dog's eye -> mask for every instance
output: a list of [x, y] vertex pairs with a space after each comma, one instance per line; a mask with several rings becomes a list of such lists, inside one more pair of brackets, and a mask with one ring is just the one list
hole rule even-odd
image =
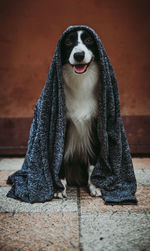
[[65, 45], [70, 46], [72, 46], [73, 42], [69, 39], [71, 38], [69, 38], [65, 40]]
[[89, 45], [93, 44], [93, 39], [90, 37], [89, 37], [85, 39], [84, 42], [85, 44]]
[[65, 41], [65, 45], [68, 46], [72, 46], [74, 42], [75, 39], [74, 34], [73, 35], [72, 33], [67, 36], [69, 37], [66, 37]]

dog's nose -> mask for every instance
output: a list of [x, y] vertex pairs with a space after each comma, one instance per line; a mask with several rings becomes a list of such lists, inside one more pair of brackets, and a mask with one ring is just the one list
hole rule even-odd
[[84, 59], [85, 53], [84, 51], [80, 51], [82, 52], [78, 52], [74, 53], [74, 57], [76, 61], [80, 62]]

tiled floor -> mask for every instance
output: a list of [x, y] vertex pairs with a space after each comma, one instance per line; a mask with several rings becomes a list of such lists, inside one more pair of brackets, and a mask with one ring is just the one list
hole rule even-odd
[[21, 250], [36, 250], [40, 251], [49, 250], [81, 250], [88, 251], [93, 250], [98, 251], [109, 250], [113, 251], [120, 250], [132, 250], [145, 251], [150, 250], [150, 158], [134, 158], [133, 161], [138, 184], [138, 187], [136, 195], [139, 202], [137, 206], [131, 206], [127, 205], [121, 206], [106, 206], [101, 198], [94, 198], [89, 195], [86, 188], [77, 189], [75, 188], [68, 188], [68, 198], [63, 200], [55, 199], [51, 202], [30, 204], [22, 202], [6, 197], [6, 194], [10, 188], [6, 184], [6, 180], [9, 174], [21, 167], [23, 160], [22, 158], [18, 159], [14, 158], [10, 159], [0, 159], [0, 246], [0, 250], [6, 251]]

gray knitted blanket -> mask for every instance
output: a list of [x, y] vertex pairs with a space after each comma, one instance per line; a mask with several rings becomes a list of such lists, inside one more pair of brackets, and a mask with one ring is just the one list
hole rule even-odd
[[91, 177], [92, 182], [101, 189], [102, 196], [106, 204], [137, 204], [135, 196], [136, 188], [136, 182], [129, 147], [120, 113], [120, 104], [117, 83], [113, 69], [105, 50], [99, 37], [92, 29], [86, 26], [70, 26], [62, 35], [58, 42], [54, 56], [50, 67], [45, 85], [41, 95], [35, 107], [33, 121], [31, 126], [28, 144], [28, 148], [22, 168], [22, 169], [8, 177], [7, 183], [12, 184], [12, 187], [6, 196], [32, 203], [49, 201], [53, 198], [54, 192], [64, 189], [59, 177], [59, 172], [63, 157], [65, 134], [66, 125], [65, 106], [64, 94], [62, 76], [61, 51], [61, 41], [68, 32], [80, 29], [84, 29], [91, 33], [96, 42], [98, 50], [97, 53], [101, 79], [101, 83], [99, 86], [99, 113], [97, 119], [98, 123], [97, 130], [101, 148], [99, 152], [99, 156]]

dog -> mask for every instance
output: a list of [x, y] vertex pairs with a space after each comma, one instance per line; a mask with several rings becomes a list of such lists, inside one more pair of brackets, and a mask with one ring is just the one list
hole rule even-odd
[[100, 79], [100, 74], [97, 59], [97, 48], [96, 43], [90, 33], [84, 30], [77, 30], [66, 35], [62, 42], [61, 50], [62, 60], [62, 67], [64, 91], [66, 110], [67, 125], [66, 128], [65, 143], [63, 161], [59, 175], [64, 188], [63, 192], [56, 192], [53, 197], [60, 198], [67, 197], [66, 190], [67, 184], [77, 186], [88, 185], [91, 196], [101, 196], [101, 191], [91, 181], [91, 174], [92, 174], [100, 146], [96, 131], [98, 107], [98, 86]]

